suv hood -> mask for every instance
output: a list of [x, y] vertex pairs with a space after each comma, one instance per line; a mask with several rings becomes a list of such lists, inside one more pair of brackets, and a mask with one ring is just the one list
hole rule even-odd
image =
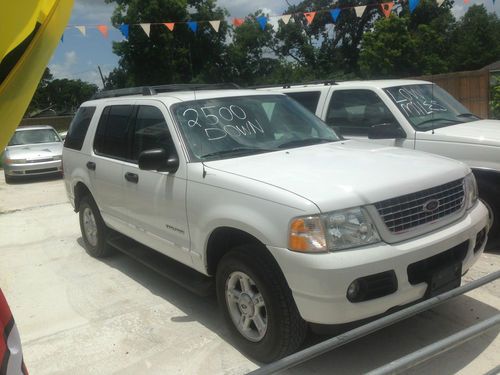
[[62, 155], [63, 142], [55, 142], [53, 143], [31, 144], [27, 145], [9, 146], [5, 149], [6, 153], [10, 158], [14, 159], [31, 158], [35, 159], [47, 157], [51, 157], [55, 155]]
[[248, 178], [248, 185], [257, 182], [265, 183], [298, 195], [314, 203], [322, 212], [374, 203], [386, 199], [418, 191], [462, 178], [469, 172], [468, 167], [461, 163], [447, 158], [411, 150], [381, 146], [365, 142], [349, 141], [331, 143], [291, 149], [250, 156], [208, 162], [204, 164], [209, 168]]
[[500, 146], [500, 120], [479, 120], [470, 122], [448, 126], [434, 130], [434, 135], [431, 131], [425, 132], [417, 132], [417, 139], [426, 140], [438, 140], [447, 142], [468, 143], [480, 144], [494, 146]]

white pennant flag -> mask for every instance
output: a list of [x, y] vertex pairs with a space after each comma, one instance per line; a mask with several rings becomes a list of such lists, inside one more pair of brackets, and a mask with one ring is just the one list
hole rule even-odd
[[209, 21], [210, 24], [217, 33], [219, 30], [220, 25], [221, 21], [219, 20], [215, 20], [213, 21]]
[[437, 0], [438, 7], [439, 6], [441, 6], [444, 2], [444, 0]]
[[151, 27], [150, 23], [141, 23], [140, 25], [144, 31], [147, 35], [149, 38], [150, 34], [150, 25]]
[[358, 6], [354, 8], [355, 10], [356, 15], [358, 18], [362, 16], [365, 10], [366, 6]]
[[[75, 28], [79, 30], [83, 36], [86, 36], [86, 27], [84, 26], [75, 26]], [[445, 0], [441, 0], [443, 1]]]
[[291, 14], [289, 14], [281, 16], [281, 19], [285, 25], [289, 23], [291, 16]]

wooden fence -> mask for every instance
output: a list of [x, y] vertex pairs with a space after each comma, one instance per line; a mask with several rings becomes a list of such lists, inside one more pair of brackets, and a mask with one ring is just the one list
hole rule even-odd
[[481, 70], [450, 73], [417, 77], [416, 78], [433, 82], [446, 90], [473, 113], [482, 118], [490, 118], [489, 96], [490, 90], [490, 85], [489, 81], [490, 73], [489, 69], [481, 69]]
[[60, 132], [68, 130], [69, 125], [74, 116], [68, 115], [70, 116], [58, 116], [44, 117], [26, 118], [22, 119], [20, 125], [49, 125], [53, 127]]

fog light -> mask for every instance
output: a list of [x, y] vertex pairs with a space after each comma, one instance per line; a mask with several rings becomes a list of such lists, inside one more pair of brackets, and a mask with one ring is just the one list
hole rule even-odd
[[355, 301], [357, 298], [360, 288], [359, 282], [358, 280], [354, 280], [349, 286], [347, 290], [347, 298], [351, 301]]

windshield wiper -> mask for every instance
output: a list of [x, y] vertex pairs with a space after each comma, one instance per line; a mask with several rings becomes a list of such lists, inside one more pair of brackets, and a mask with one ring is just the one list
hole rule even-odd
[[254, 148], [248, 147], [239, 147], [225, 150], [221, 150], [209, 153], [201, 156], [200, 158], [204, 159], [207, 158], [216, 156], [220, 156], [236, 154], [242, 155], [245, 154], [249, 154], [260, 153], [274, 151], [276, 150], [272, 149]]
[[480, 119], [480, 117], [472, 113], [463, 113], [456, 116], [459, 117], [471, 117], [475, 118]]
[[284, 143], [278, 146], [279, 149], [290, 147], [297, 147], [309, 145], [332, 142], [336, 141], [337, 140], [326, 138], [310, 138], [306, 139], [302, 139], [294, 140], [287, 142]]
[[439, 121], [444, 121], [456, 123], [461, 123], [462, 121], [454, 119], [440, 118], [433, 118], [424, 121], [418, 124], [417, 127], [419, 127], [424, 124], [431, 123]]

